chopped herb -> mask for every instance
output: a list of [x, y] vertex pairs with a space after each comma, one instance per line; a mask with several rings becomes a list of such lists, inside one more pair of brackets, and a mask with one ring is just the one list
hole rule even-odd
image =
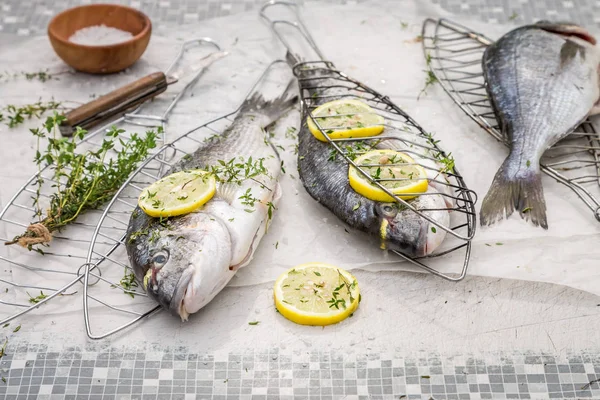
[[353, 206], [352, 211], [354, 211], [358, 210], [361, 205], [361, 204], [360, 200], [358, 203]]
[[261, 322], [259, 321], [251, 321], [253, 322], [249, 322], [248, 325], [255, 326], [259, 324]]
[[401, 22], [401, 27], [403, 30], [407, 28], [409, 24], [406, 22]]
[[3, 325], [3, 328], [5, 328], [9, 326], [10, 324], [11, 323], [7, 323]]
[[517, 12], [513, 12], [509, 18], [507, 18], [511, 21], [513, 21], [517, 19], [518, 17], [518, 16]]
[[531, 163], [530, 160], [527, 160], [526, 164], [528, 168], [529, 166], [530, 168]]
[[233, 222], [235, 219], [236, 218], [232, 218], [228, 219], [229, 222]]
[[[134, 293], [130, 293], [135, 290], [135, 288], [139, 286], [135, 278], [135, 275], [126, 268], [125, 268], [124, 272], [124, 276], [120, 279], [119, 285], [126, 291], [122, 292], [134, 299]], [[111, 285], [112, 288], [118, 287], [115, 285]], [[176, 241], [180, 238], [183, 237], [178, 237]]]
[[[417, 100], [419, 100], [422, 94], [426, 94], [427, 88], [438, 82], [438, 80], [433, 71], [429, 70], [428, 71], [424, 71], [426, 72], [426, 76], [425, 85], [419, 94], [417, 98]], [[428, 58], [428, 62], [430, 62], [430, 58]]]
[[277, 241], [275, 244], [275, 249], [278, 249], [279, 242]]
[[315, 275], [320, 277], [321, 275], [322, 274], [317, 271], [313, 271]]
[[29, 302], [33, 304], [36, 304], [48, 297], [48, 295], [46, 295], [42, 292], [44, 291], [40, 291], [40, 295], [39, 295], [35, 297], [31, 296], [28, 292], [26, 292], [29, 296]]
[[521, 213], [526, 213], [532, 210], [532, 207], [527, 207], [521, 211], [523, 212]]
[[431, 227], [431, 231], [434, 233], [438, 232], [436, 231], [438, 230], [434, 227]]
[[296, 128], [294, 127], [289, 127], [286, 129], [285, 136], [286, 138], [295, 140], [296, 138], [297, 140]]
[[497, 241], [496, 245], [500, 246], [504, 244], [500, 242], [498, 242]]
[[6, 347], [8, 342], [8, 338], [7, 338], [4, 343], [2, 347], [1, 349], [0, 347], [0, 358], [1, 358], [6, 355]]
[[21, 325], [18, 326], [12, 331], [16, 333], [17, 332], [21, 329]]

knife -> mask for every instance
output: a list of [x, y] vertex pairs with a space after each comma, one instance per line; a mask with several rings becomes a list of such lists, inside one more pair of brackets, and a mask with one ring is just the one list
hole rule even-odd
[[124, 115], [128, 111], [165, 91], [169, 85], [175, 83], [187, 75], [194, 72], [199, 73], [217, 60], [226, 56], [228, 52], [220, 51], [211, 54], [188, 66], [167, 76], [162, 72], [155, 72], [106, 94], [92, 101], [72, 110], [65, 115], [66, 119], [58, 126], [62, 136], [71, 137], [77, 126], [87, 130], [112, 117]]

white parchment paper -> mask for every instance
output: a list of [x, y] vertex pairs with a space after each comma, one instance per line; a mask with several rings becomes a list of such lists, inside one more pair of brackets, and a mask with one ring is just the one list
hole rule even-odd
[[[325, 56], [349, 75], [386, 94], [428, 131], [433, 132], [443, 148], [452, 153], [467, 185], [483, 198], [496, 171], [507, 154], [507, 149], [473, 123], [439, 87], [431, 87], [426, 95], [416, 100], [425, 82], [425, 64], [420, 43], [415, 42], [424, 18], [442, 16], [440, 10], [416, 1], [372, 2], [349, 6], [332, 6], [308, 1], [302, 9], [304, 19]], [[284, 55], [284, 51], [255, 12], [179, 27], [161, 36], [155, 35], [142, 59], [129, 72], [103, 77], [68, 73], [60, 75], [60, 80], [43, 83], [18, 79], [0, 83], [0, 105], [21, 104], [50, 99], [87, 102], [92, 94], [101, 94], [154, 71], [163, 70], [169, 65], [182, 41], [196, 37], [210, 36], [231, 52], [230, 56], [218, 62], [184, 98], [175, 110], [169, 122], [168, 135], [171, 140], [195, 126], [235, 109], [269, 62]], [[600, 294], [600, 275], [599, 224], [571, 191], [545, 176], [543, 180], [550, 228], [547, 232], [529, 225], [515, 217], [487, 229], [479, 228], [473, 243], [469, 274], [474, 275], [554, 283]], [[299, 127], [300, 117], [297, 108], [281, 119], [275, 130], [274, 141], [289, 150], [282, 153], [287, 172], [282, 178], [283, 196], [272, 225], [250, 265], [238, 272], [229, 286], [247, 286], [274, 281], [279, 274], [297, 264], [310, 261], [328, 262], [352, 270], [419, 270], [367, 244], [361, 234], [346, 232], [344, 224], [307, 194], [299, 180], [293, 148], [295, 140], [285, 135], [287, 127]], [[26, 178], [36, 171], [33, 164], [34, 142], [27, 129], [36, 125], [37, 121], [32, 121], [14, 130], [1, 125], [0, 203], [3, 207]], [[55, 56], [45, 36], [23, 41], [17, 48], [0, 48], [0, 70], [29, 71], [47, 67], [53, 70], [68, 70]], [[465, 253], [457, 252], [431, 261], [429, 265], [445, 272], [459, 272]], [[80, 300], [50, 304], [44, 310], [45, 314], [76, 315], [81, 306]], [[457, 20], [494, 38], [511, 28]], [[29, 279], [28, 272], [15, 269], [1, 272], [11, 279]], [[159, 110], [177, 90], [174, 86], [153, 105]], [[111, 310], [100, 310], [108, 322], [113, 317]], [[25, 257], [37, 257], [41, 266], [44, 261], [35, 253]]]

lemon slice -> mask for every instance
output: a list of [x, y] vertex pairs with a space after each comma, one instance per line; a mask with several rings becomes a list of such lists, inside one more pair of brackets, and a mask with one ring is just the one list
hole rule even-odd
[[348, 272], [340, 268], [331, 265], [320, 263], [308, 263], [297, 266], [283, 274], [277, 280], [274, 287], [274, 297], [276, 308], [284, 317], [298, 324], [323, 326], [338, 323], [352, 314], [357, 308], [360, 301], [360, 294], [357, 280]]
[[[312, 115], [323, 130], [331, 139], [366, 137], [379, 135], [384, 129], [385, 119], [376, 113], [370, 106], [358, 100], [348, 99], [342, 99], [326, 103], [318, 107], [312, 111]], [[307, 125], [312, 134], [320, 141], [327, 141], [317, 126], [310, 117], [307, 117]]]
[[213, 197], [216, 190], [216, 182], [214, 176], [203, 170], [187, 170], [171, 174], [157, 181], [142, 191], [138, 200], [138, 204], [145, 213], [153, 217], [168, 217], [182, 215], [193, 211], [206, 203]]
[[[426, 192], [428, 188], [427, 173], [425, 169], [418, 165], [408, 154], [389, 149], [371, 150], [357, 158], [353, 161], [374, 179], [379, 179], [379, 183], [395, 195], [405, 200], [416, 198], [418, 194]], [[348, 174], [350, 186], [358, 193], [371, 200], [385, 202], [394, 202], [393, 198], [381, 189], [373, 184], [365, 177], [354, 166], [350, 165]], [[384, 180], [386, 179], [398, 179], [396, 180]]]

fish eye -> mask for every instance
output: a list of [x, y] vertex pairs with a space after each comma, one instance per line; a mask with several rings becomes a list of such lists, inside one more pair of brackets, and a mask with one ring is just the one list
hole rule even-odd
[[386, 204], [381, 207], [381, 209], [382, 211], [385, 216], [390, 217], [395, 216], [397, 213], [397, 209], [391, 205], [387, 204]]
[[169, 255], [168, 252], [167, 252], [163, 250], [157, 253], [153, 256], [152, 261], [154, 268], [159, 268], [165, 265], [168, 260]]

